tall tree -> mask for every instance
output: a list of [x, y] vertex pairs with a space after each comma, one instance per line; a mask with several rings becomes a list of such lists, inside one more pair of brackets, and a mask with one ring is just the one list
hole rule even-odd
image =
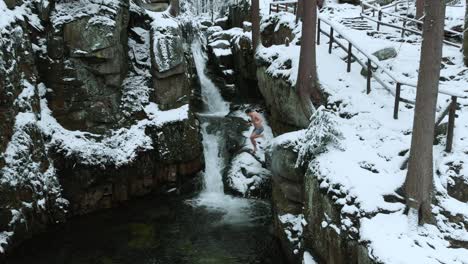
[[[302, 19], [304, 6], [304, 1], [306, 0], [298, 0], [296, 14], [296, 22], [297, 24], [299, 20]], [[317, 0], [316, 6], [320, 9], [322, 8], [324, 4], [324, 0]]]
[[300, 97], [303, 111], [306, 117], [310, 117], [314, 111], [314, 107], [311, 101], [311, 97], [315, 104], [322, 104], [322, 98], [317, 79], [316, 52], [316, 45], [315, 41], [316, 35], [317, 5], [317, 0], [303, 0], [303, 18], [300, 57], [297, 82], [296, 86], [298, 94]]
[[466, 0], [465, 20], [464, 33], [463, 47], [464, 61], [465, 65], [468, 66], [468, 0]]
[[170, 3], [169, 11], [170, 15], [175, 17], [179, 15], [180, 11], [180, 5], [179, 0], [171, 0]]
[[296, 23], [301, 19], [302, 19], [303, 14], [303, 10], [304, 0], [298, 0], [296, 14]]
[[433, 144], [436, 106], [438, 94], [444, 32], [445, 0], [426, 0], [425, 7], [425, 15], [423, 29], [423, 38], [417, 89], [411, 148], [409, 164], [405, 185], [406, 201], [410, 217], [416, 216], [420, 224], [432, 222], [431, 203], [433, 187]]
[[424, 0], [416, 0], [416, 19], [421, 19], [419, 18], [423, 17], [424, 13]]
[[259, 0], [252, 0], [251, 3], [251, 11], [252, 31], [252, 42], [253, 46], [254, 54], [259, 44], [260, 34], [260, 19]]

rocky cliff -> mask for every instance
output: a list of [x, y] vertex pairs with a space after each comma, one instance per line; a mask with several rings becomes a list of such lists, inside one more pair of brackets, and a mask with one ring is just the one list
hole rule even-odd
[[191, 85], [195, 76], [191, 69], [193, 64], [188, 42], [183, 36], [184, 27], [178, 20], [163, 13], [156, 13], [146, 10], [139, 4], [126, 0], [112, 0], [100, 1], [89, 0], [85, 1], [0, 1], [1, 27], [0, 48], [0, 254], [4, 252], [31, 235], [46, 229], [49, 225], [64, 221], [68, 217], [115, 206], [126, 200], [168, 187], [177, 187], [203, 168], [203, 157], [198, 123], [192, 111], [191, 100]]

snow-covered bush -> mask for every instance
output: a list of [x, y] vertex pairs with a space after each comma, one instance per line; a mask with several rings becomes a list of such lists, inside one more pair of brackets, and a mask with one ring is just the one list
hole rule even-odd
[[335, 114], [321, 106], [317, 110], [312, 116], [309, 126], [303, 138], [300, 139], [298, 158], [296, 162], [296, 167], [303, 166], [315, 156], [326, 151], [327, 146], [332, 145], [338, 148], [341, 148], [339, 141], [342, 137], [342, 133], [337, 129], [338, 125], [337, 118]]

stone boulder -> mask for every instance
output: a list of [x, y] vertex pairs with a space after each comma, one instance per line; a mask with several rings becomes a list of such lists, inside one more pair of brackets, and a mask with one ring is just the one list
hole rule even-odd
[[[371, 54], [373, 55], [379, 59], [379, 61], [384, 61], [393, 58], [395, 58], [398, 54], [395, 48], [391, 47], [388, 47], [377, 51]], [[362, 68], [361, 73], [363, 76], [367, 77], [367, 68]]]
[[295, 25], [295, 16], [291, 14], [282, 14], [276, 14], [269, 16], [266, 20], [262, 21], [261, 29], [261, 39], [263, 46], [268, 47], [275, 45], [282, 45], [286, 43], [286, 39], [292, 40], [295, 38], [295, 34], [293, 32]]

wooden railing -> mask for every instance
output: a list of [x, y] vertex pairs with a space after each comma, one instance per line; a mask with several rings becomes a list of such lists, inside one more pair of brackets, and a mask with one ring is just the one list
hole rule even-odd
[[[410, 32], [422, 36], [422, 31], [418, 28], [421, 28], [424, 23], [422, 20], [413, 19], [405, 16], [401, 16], [394, 13], [383, 11], [394, 6], [396, 11], [398, 7], [398, 4], [403, 1], [397, 1], [391, 4], [385, 6], [375, 5], [376, 1], [361, 1], [361, 17], [370, 21], [377, 23], [377, 32], [383, 26], [389, 27], [401, 30], [401, 38], [404, 37], [406, 32]], [[444, 29], [446, 38], [454, 38], [454, 37], [462, 39], [464, 34], [450, 29]], [[384, 16], [397, 18], [402, 22], [401, 26], [393, 23], [387, 23], [382, 21]], [[461, 44], [452, 42], [451, 40], [444, 39], [445, 44], [459, 48], [461, 48]], [[412, 24], [417, 26], [415, 27], [408, 27]]]
[[[369, 53], [344, 33], [340, 28], [323, 16], [319, 15], [317, 26], [317, 45], [321, 45], [321, 33], [329, 38], [329, 44], [328, 53], [332, 53], [334, 43], [348, 54], [346, 60], [347, 68], [347, 72], [351, 72], [351, 67], [353, 60], [359, 63], [363, 68], [367, 69], [367, 84], [366, 88], [367, 94], [371, 93], [371, 88], [372, 78], [376, 81], [392, 94], [395, 96], [393, 118], [398, 119], [400, 101], [412, 104], [415, 102], [401, 97], [401, 91], [404, 86], [412, 89], [416, 89], [417, 83], [407, 79], [398, 76], [381, 64], [379, 60], [373, 55]], [[458, 98], [467, 98], [466, 95], [448, 90], [443, 84], [439, 84], [439, 93], [450, 96], [451, 100], [447, 107], [439, 114], [436, 120], [436, 126], [438, 126], [448, 114], [449, 116], [447, 132], [446, 151], [451, 153], [453, 142], [453, 137]], [[326, 23], [329, 27], [329, 32], [322, 29], [321, 23]], [[362, 54], [365, 58], [364, 62], [356, 53]], [[385, 81], [381, 74], [385, 75], [390, 82]], [[347, 41], [347, 45], [339, 39]], [[373, 70], [379, 69], [381, 73]], [[392, 84], [395, 88], [393, 92]]]
[[290, 12], [294, 14], [298, 13], [297, 12], [298, 2], [297, 0], [285, 0], [283, 1], [279, 1], [271, 2], [270, 4], [269, 11], [270, 15], [273, 11], [274, 12], [278, 13], [283, 11], [286, 12]]
[[[329, 38], [328, 47], [328, 51], [331, 55], [333, 48], [333, 44], [335, 44], [347, 53], [346, 66], [347, 72], [351, 71], [353, 59], [364, 68], [367, 69], [367, 80], [366, 91], [368, 95], [372, 89], [372, 78], [395, 97], [394, 104], [393, 118], [398, 120], [400, 102], [415, 104], [413, 100], [406, 99], [401, 96], [401, 92], [404, 87], [408, 87], [412, 89], [416, 89], [417, 83], [411, 80], [398, 76], [381, 64], [379, 60], [374, 55], [370, 54], [356, 43], [342, 31], [339, 26], [330, 21], [324, 15], [319, 14], [317, 25], [317, 45], [321, 45], [321, 33]], [[454, 92], [444, 87], [446, 85], [439, 84], [439, 93], [450, 96], [450, 101], [448, 105], [440, 111], [435, 121], [435, 127], [439, 126], [446, 116], [449, 116], [448, 121], [446, 147], [445, 149], [448, 153], [452, 151], [456, 112], [458, 107], [457, 98], [468, 98], [466, 95]], [[279, 1], [270, 3], [270, 13], [284, 11], [296, 14], [297, 10], [297, 0]], [[412, 32], [419, 35], [421, 33], [406, 27], [409, 22], [415, 22], [422, 24], [423, 22], [409, 18], [396, 15], [389, 13], [385, 13], [405, 19], [403, 27], [397, 27], [402, 29], [402, 37], [405, 31]], [[386, 6], [372, 9], [375, 13], [381, 11], [378, 26], [379, 30], [381, 25], [392, 26], [381, 21], [384, 14], [382, 10], [390, 7], [397, 6], [398, 2]], [[322, 29], [321, 23], [326, 23], [329, 27], [329, 32]], [[364, 60], [356, 54], [363, 54]], [[384, 75], [391, 80], [386, 82]], [[340, 39], [347, 41], [347, 44], [342, 42]], [[377, 70], [381, 70], [380, 74]]]

